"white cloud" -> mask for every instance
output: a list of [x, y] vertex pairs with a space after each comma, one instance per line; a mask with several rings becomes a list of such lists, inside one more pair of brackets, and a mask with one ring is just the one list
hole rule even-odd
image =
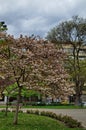
[[26, 34], [28, 34], [27, 35], [32, 33], [43, 36], [48, 32], [50, 28], [54, 27], [54, 25], [60, 21], [69, 19], [70, 18], [74, 15], [79, 15], [83, 17], [86, 17], [86, 13], [85, 15], [86, 9], [86, 0], [33, 0], [10, 0], [4, 1], [6, 0], [0, 0], [0, 20], [4, 20], [8, 26], [8, 33], [10, 33], [14, 35], [17, 35], [21, 33]]

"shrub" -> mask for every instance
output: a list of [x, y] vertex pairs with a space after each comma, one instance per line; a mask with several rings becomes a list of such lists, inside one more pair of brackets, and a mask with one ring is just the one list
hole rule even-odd
[[35, 111], [31, 110], [27, 110], [27, 113], [40, 115], [45, 116], [47, 116], [55, 119], [61, 121], [66, 124], [69, 128], [81, 128], [82, 127], [80, 122], [79, 122], [71, 117], [66, 115], [65, 116], [61, 116], [63, 115], [61, 114], [58, 115], [52, 112], [41, 111], [41, 112], [37, 110]]
[[33, 111], [35, 110], [27, 110], [26, 114], [27, 113], [32, 114], [42, 115], [43, 116], [47, 116], [55, 119], [60, 121], [64, 123], [70, 128], [82, 128], [82, 127], [81, 123], [71, 117], [66, 115], [65, 116], [61, 116], [63, 115], [61, 114], [58, 115], [52, 112], [41, 111], [41, 112], [38, 110]]
[[72, 128], [76, 128], [81, 127], [81, 123], [69, 116], [65, 115], [66, 116], [61, 116], [60, 119], [60, 121], [64, 122], [68, 127]]
[[5, 112], [7, 110], [3, 109], [2, 108], [1, 112]]
[[62, 114], [60, 114], [56, 116], [56, 119], [60, 121], [62, 121]]
[[12, 112], [15, 112], [17, 110], [13, 109]]
[[52, 112], [46, 112], [46, 116], [54, 118], [56, 117], [56, 114]]
[[27, 110], [26, 113], [31, 114], [35, 114], [33, 110]]
[[35, 110], [34, 113], [34, 114], [39, 115], [39, 110]]
[[30, 114], [31, 113], [30, 110], [27, 110], [26, 113]]
[[40, 114], [44, 116], [46, 116], [46, 111], [42, 111]]
[[21, 110], [19, 110], [19, 113], [23, 113], [23, 111]]

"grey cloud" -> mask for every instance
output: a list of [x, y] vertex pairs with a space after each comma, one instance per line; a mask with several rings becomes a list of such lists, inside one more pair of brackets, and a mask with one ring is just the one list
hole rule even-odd
[[86, 13], [85, 15], [86, 10], [85, 5], [86, 7], [86, 0], [33, 0], [35, 1], [29, 0], [10, 0], [4, 1], [6, 0], [0, 0], [0, 20], [4, 20], [6, 23], [8, 27], [8, 33], [12, 34], [16, 36], [17, 36], [22, 33], [22, 34], [26, 34], [28, 35], [33, 33], [37, 35], [45, 36], [46, 33], [60, 21], [66, 20], [70, 18], [74, 15], [78, 15], [77, 14], [83, 17], [86, 17]]

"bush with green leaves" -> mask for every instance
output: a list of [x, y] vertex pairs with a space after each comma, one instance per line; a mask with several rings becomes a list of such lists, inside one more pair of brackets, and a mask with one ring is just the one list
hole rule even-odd
[[[46, 111], [32, 110], [27, 110], [26, 113], [29, 114], [35, 114], [41, 116], [47, 116], [60, 121], [62, 122], [70, 128], [83, 128], [81, 122], [79, 122], [71, 117], [66, 115], [64, 116], [61, 114], [58, 115], [52, 112]], [[19, 113], [23, 113], [24, 111], [23, 110], [19, 110]], [[5, 109], [0, 110], [3, 112], [5, 112]], [[15, 112], [14, 108], [11, 112]], [[9, 109], [9, 111], [10, 111], [10, 110]]]
[[81, 122], [79, 122], [71, 117], [66, 115], [64, 116], [61, 114], [58, 115], [52, 112], [51, 112], [46, 111], [48, 112], [44, 111], [35, 110], [37, 111], [33, 110], [27, 110], [27, 113], [31, 114], [35, 114], [43, 116], [47, 116], [55, 119], [60, 121], [64, 123], [70, 128], [82, 128]]

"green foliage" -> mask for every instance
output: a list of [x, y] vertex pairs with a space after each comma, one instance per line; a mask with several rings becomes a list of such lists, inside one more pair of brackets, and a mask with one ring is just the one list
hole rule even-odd
[[1, 112], [5, 112], [5, 109], [2, 109]]
[[[7, 110], [3, 109], [2, 108], [1, 112], [5, 112]], [[7, 111], [10, 112], [10, 110]]]
[[[71, 130], [62, 123], [53, 119], [48, 117], [35, 115], [33, 114], [28, 114], [30, 115], [23, 113], [19, 113], [19, 123], [18, 125], [14, 125], [10, 122], [12, 122], [14, 113], [8, 113], [8, 117], [5, 117], [3, 113], [1, 111], [0, 114], [0, 130], [52, 130], [53, 127], [53, 130]], [[78, 129], [72, 129], [75, 130], [80, 130]]]
[[48, 109], [82, 109], [80, 108], [85, 109], [86, 107], [76, 106], [72, 104], [67, 105], [69, 104], [66, 105], [60, 104], [53, 106], [55, 105], [45, 105], [47, 104], [41, 105], [37, 105], [29, 104], [26, 106], [22, 106], [25, 108], [38, 108], [41, 109], [41, 108], [45, 109], [43, 108]]
[[35, 114], [39, 115], [46, 116], [53, 118], [60, 121], [64, 123], [70, 128], [82, 128], [82, 127], [81, 123], [71, 117], [66, 115], [67, 116], [62, 116], [61, 114], [57, 115], [54, 113], [53, 112], [41, 111], [35, 110], [37, 111], [33, 110], [35, 111], [31, 110], [27, 110], [27, 113], [31, 114]]
[[1, 22], [0, 23], [0, 32], [6, 31], [7, 29], [7, 24], [6, 26], [4, 21], [3, 21]]
[[16, 83], [13, 84], [8, 86], [7, 86], [3, 93], [7, 96], [10, 96], [15, 97], [17, 94], [18, 89], [17, 91], [18, 88]]
[[33, 91], [30, 90], [29, 92], [31, 97], [32, 96], [34, 95], [35, 96], [39, 96], [41, 94], [39, 92], [35, 91], [31, 90]]
[[19, 110], [19, 113], [23, 113], [23, 111], [21, 110]]
[[68, 126], [71, 128], [74, 128], [81, 127], [81, 123], [74, 119], [71, 118], [73, 117], [70, 117], [66, 115], [67, 116], [63, 116], [61, 120]]
[[27, 97], [35, 96], [39, 96], [41, 94], [39, 92], [32, 90], [28, 90], [25, 88], [23, 88], [22, 91], [22, 96]]
[[80, 60], [79, 61], [79, 69], [76, 69], [76, 73], [74, 70], [73, 63], [73, 59], [70, 58], [69, 60], [71, 60], [71, 62], [67, 61], [66, 64], [67, 64], [66, 68], [69, 74], [70, 74], [70, 78], [74, 83], [75, 81], [77, 76], [79, 76], [79, 81], [81, 81], [82, 85], [82, 90], [86, 87], [84, 86], [86, 82], [86, 59]]
[[0, 39], [0, 44], [1, 46], [4, 42], [3, 39]]
[[[48, 34], [46, 38], [51, 41], [55, 43], [59, 46], [60, 45], [67, 53], [68, 57], [67, 61], [68, 60], [65, 66], [70, 75], [72, 80], [74, 84], [74, 87], [76, 95], [76, 105], [77, 105], [81, 103], [80, 98], [80, 97], [82, 93], [83, 87], [86, 81], [86, 53], [85, 55], [86, 47], [85, 49], [86, 45], [86, 18], [84, 18], [77, 16], [73, 16], [71, 20], [66, 21], [62, 22], [51, 30]], [[65, 45], [69, 46], [69, 48], [65, 48]], [[67, 51], [64, 49], [69, 49], [71, 50]]]
[[14, 109], [10, 112], [14, 112], [15, 114], [16, 110]]
[[[68, 126], [70, 128], [77, 128], [75, 129], [80, 128], [82, 128], [83, 130], [83, 128], [80, 122], [79, 122], [71, 117], [66, 115], [64, 116], [63, 116], [60, 114], [58, 115], [52, 112], [43, 111], [35, 110], [27, 110], [26, 113], [29, 114], [33, 114], [40, 115], [43, 117], [41, 118], [45, 118], [42, 116], [45, 116], [50, 117], [54, 119], [58, 120], [64, 123], [64, 125], [65, 123], [67, 127]], [[24, 112], [22, 110], [18, 110], [20, 111], [18, 112], [22, 114]], [[3, 112], [5, 112], [4, 108], [2, 111]], [[15, 112], [15, 110], [10, 111], [13, 112]], [[41, 116], [37, 117], [39, 118]], [[9, 112], [9, 114], [10, 114], [10, 113]], [[24, 113], [24, 115], [25, 115], [25, 114]], [[31, 115], [29, 115], [29, 116], [30, 116]], [[35, 115], [33, 115], [33, 116], [34, 116]], [[24, 120], [24, 117], [23, 118]], [[29, 120], [30, 122], [30, 119]]]
[[29, 114], [33, 114], [33, 111], [31, 110], [27, 110], [26, 113]]
[[[7, 96], [14, 97], [16, 97], [18, 93], [18, 88], [17, 83], [14, 83], [14, 84], [7, 86], [3, 93]], [[40, 96], [40, 93], [36, 91], [32, 90], [25, 89], [27, 88], [25, 87], [22, 88], [21, 96], [26, 97], [36, 96]]]
[[40, 111], [39, 113], [39, 110], [37, 110], [33, 112], [35, 113], [33, 114], [39, 115]]

